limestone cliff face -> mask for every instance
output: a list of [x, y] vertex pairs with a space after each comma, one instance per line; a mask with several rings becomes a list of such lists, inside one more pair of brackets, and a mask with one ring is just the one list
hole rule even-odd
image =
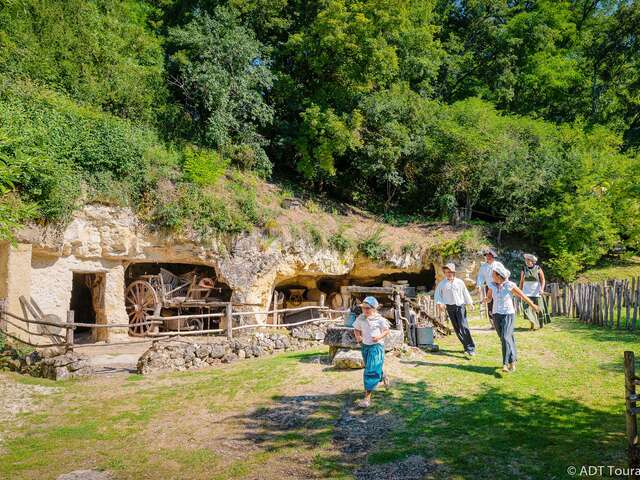
[[[43, 307], [62, 316], [69, 303], [69, 294], [72, 272], [103, 272], [107, 274], [108, 321], [127, 321], [122, 294], [124, 269], [133, 262], [189, 263], [209, 266], [215, 269], [219, 279], [227, 284], [233, 291], [233, 300], [237, 302], [267, 305], [273, 288], [280, 281], [302, 275], [335, 276], [346, 275], [361, 279], [402, 272], [411, 273], [433, 268], [437, 277], [441, 277], [440, 260], [428, 251], [389, 255], [382, 264], [352, 253], [343, 254], [326, 248], [317, 248], [300, 239], [287, 242], [281, 239], [268, 239], [257, 232], [225, 240], [213, 238], [202, 241], [185, 236], [169, 235], [154, 231], [139, 222], [130, 210], [100, 205], [87, 205], [76, 214], [72, 222], [62, 231], [39, 227], [31, 227], [19, 232], [19, 242], [32, 244], [32, 296], [44, 303]], [[459, 271], [462, 277], [472, 275], [477, 263], [474, 258], [460, 259], [463, 264]]]

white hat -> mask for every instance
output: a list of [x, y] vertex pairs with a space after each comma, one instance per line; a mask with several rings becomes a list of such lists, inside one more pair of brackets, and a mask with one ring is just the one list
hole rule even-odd
[[503, 265], [499, 264], [494, 264], [492, 271], [497, 273], [499, 275], [506, 280], [507, 279], [508, 279], [510, 275], [510, 271], [506, 269]]
[[536, 263], [538, 259], [537, 258], [535, 255], [527, 253], [526, 253], [522, 256], [526, 259], [524, 260], [530, 260], [535, 263]]
[[451, 262], [444, 265], [443, 269], [447, 269], [455, 273], [456, 271], [456, 267], [454, 263]]

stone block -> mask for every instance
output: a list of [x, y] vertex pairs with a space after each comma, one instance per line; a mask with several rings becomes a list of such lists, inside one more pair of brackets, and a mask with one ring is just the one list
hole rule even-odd
[[344, 369], [359, 369], [364, 368], [364, 361], [361, 352], [358, 350], [340, 349], [334, 356], [332, 361], [332, 365], [337, 368]]

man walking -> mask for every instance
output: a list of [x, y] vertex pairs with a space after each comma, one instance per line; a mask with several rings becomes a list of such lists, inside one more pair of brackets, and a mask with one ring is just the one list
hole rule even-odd
[[445, 278], [437, 285], [435, 293], [435, 302], [440, 310], [446, 310], [455, 332], [463, 347], [468, 359], [475, 354], [475, 346], [468, 325], [466, 314], [466, 304], [473, 308], [473, 302], [465, 284], [461, 279], [455, 277], [456, 268], [454, 263], [447, 263], [443, 268]]
[[[486, 299], [488, 287], [492, 281], [492, 277], [493, 269], [497, 267], [505, 267], [502, 263], [496, 260], [497, 254], [493, 249], [488, 248], [483, 251], [485, 262], [481, 264], [476, 281], [476, 286], [478, 290], [478, 293], [484, 293]], [[493, 318], [493, 299], [487, 305], [487, 312], [492, 329], [495, 329]]]

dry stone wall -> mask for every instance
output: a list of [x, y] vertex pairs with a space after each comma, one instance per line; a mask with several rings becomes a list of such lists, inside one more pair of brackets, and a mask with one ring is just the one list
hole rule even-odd
[[215, 337], [204, 343], [186, 339], [167, 341], [156, 341], [140, 358], [137, 365], [137, 373], [146, 374], [161, 371], [174, 370], [178, 371], [203, 368], [223, 363], [228, 363], [249, 358], [258, 357], [286, 351], [297, 351], [316, 347], [322, 344], [327, 327], [323, 325], [312, 325], [303, 330], [299, 329], [291, 333], [283, 329], [243, 336], [229, 340], [221, 337]]

